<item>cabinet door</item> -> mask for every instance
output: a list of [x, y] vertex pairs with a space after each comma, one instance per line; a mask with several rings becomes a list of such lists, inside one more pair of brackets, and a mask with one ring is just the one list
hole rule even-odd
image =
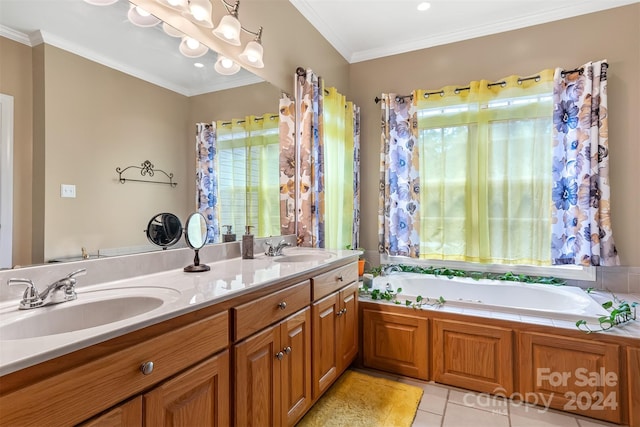
[[218, 426], [222, 427], [229, 425], [229, 351], [225, 351], [204, 361], [172, 379], [158, 386], [151, 391], [143, 395], [145, 425], [154, 427], [163, 426], [182, 426], [187, 427], [197, 425]]
[[311, 390], [311, 322], [310, 308], [306, 308], [282, 322], [281, 326], [282, 350], [285, 355], [281, 362], [283, 425], [293, 426], [311, 406], [312, 399]]
[[313, 352], [313, 398], [315, 399], [321, 395], [334, 381], [338, 376], [337, 332], [338, 322], [338, 313], [340, 309], [339, 298], [339, 293], [336, 292], [316, 302], [312, 306]]
[[434, 381], [482, 392], [493, 393], [503, 393], [509, 396], [513, 391], [513, 354], [512, 339], [513, 331], [510, 329], [442, 319], [433, 319], [433, 359]]
[[519, 342], [521, 391], [527, 400], [533, 403], [549, 405], [553, 408], [579, 413], [584, 415], [617, 423], [621, 423], [621, 393], [620, 382], [625, 381], [626, 373], [620, 370], [619, 354], [620, 350], [618, 345], [565, 337], [541, 333], [521, 332]]
[[410, 311], [406, 310], [409, 314], [404, 314], [380, 311], [385, 308], [376, 304], [370, 304], [376, 308], [362, 310], [363, 358], [364, 366], [424, 380], [429, 380], [428, 360], [429, 348], [428, 321], [424, 316], [412, 315]]
[[281, 390], [280, 386], [281, 370], [281, 363], [274, 363], [282, 350], [280, 346], [280, 326], [276, 325], [268, 328], [256, 334], [237, 344], [234, 349], [235, 361], [235, 425], [246, 427], [255, 426], [281, 426]]
[[338, 376], [351, 364], [357, 355], [358, 349], [358, 310], [357, 306], [358, 294], [358, 289], [357, 284], [355, 282], [340, 290], [340, 315], [338, 321], [338, 341], [339, 347], [338, 358]]
[[142, 397], [139, 396], [118, 406], [99, 416], [80, 425], [82, 427], [118, 427], [122, 426], [129, 427], [142, 427]]

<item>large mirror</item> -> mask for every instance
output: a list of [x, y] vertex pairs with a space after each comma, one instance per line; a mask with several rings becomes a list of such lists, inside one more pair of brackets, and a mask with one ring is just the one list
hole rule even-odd
[[[109, 6], [93, 6], [81, 0], [1, 0], [0, 5], [0, 26], [31, 36], [33, 48], [12, 42], [12, 49], [1, 49], [0, 61], [29, 66], [30, 70], [14, 68], [16, 85], [31, 85], [30, 90], [18, 91], [16, 104], [33, 102], [31, 110], [15, 113], [14, 170], [14, 229], [13, 264], [25, 265], [77, 257], [83, 247], [91, 254], [100, 252], [101, 256], [117, 255], [157, 249], [146, 240], [145, 229], [149, 219], [158, 212], [169, 212], [184, 220], [196, 208], [195, 177], [196, 123], [278, 113], [278, 103], [282, 90], [243, 69], [234, 76], [221, 76], [214, 71], [216, 52], [210, 52], [201, 58], [186, 58], [178, 51], [179, 41], [167, 35], [160, 25], [149, 28], [136, 27], [127, 20], [128, 2], [123, 0]], [[140, 165], [148, 160], [157, 168], [172, 174], [177, 187], [151, 182], [119, 182], [116, 169]], [[64, 197], [63, 187], [73, 189], [74, 197]], [[37, 44], [38, 33], [44, 40], [45, 44]], [[194, 62], [204, 66], [196, 69]]]

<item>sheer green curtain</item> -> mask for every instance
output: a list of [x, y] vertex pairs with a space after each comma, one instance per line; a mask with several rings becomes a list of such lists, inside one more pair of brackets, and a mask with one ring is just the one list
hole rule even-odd
[[259, 117], [253, 116], [227, 121], [216, 121], [218, 132], [218, 157], [219, 183], [220, 225], [231, 225], [238, 235], [243, 233], [247, 225], [254, 227], [251, 231], [260, 236], [280, 235], [279, 182], [279, 171], [275, 165], [279, 165], [279, 147], [278, 114], [266, 114]]
[[513, 76], [503, 79], [497, 84], [487, 81], [472, 81], [467, 88], [447, 87], [436, 93], [417, 91], [418, 136], [421, 182], [420, 258], [443, 259], [486, 263], [549, 264], [550, 260], [551, 138], [553, 70], [545, 70], [535, 79], [526, 80]]
[[324, 104], [324, 113], [325, 191], [325, 244], [327, 248], [341, 249], [352, 244], [354, 200], [354, 188], [353, 184], [354, 168], [353, 108], [353, 104], [346, 101], [346, 97], [332, 87], [325, 91]]
[[266, 114], [261, 117], [249, 116], [247, 120], [248, 137], [247, 142], [248, 153], [247, 166], [247, 215], [249, 224], [257, 224], [256, 234], [261, 236], [280, 235], [279, 186], [279, 174], [275, 167], [279, 162], [279, 153], [280, 149], [279, 142], [278, 115]]

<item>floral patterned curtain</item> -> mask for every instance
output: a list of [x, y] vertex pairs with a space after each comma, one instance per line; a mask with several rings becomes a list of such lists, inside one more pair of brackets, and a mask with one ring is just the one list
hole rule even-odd
[[295, 103], [287, 94], [282, 94], [279, 104], [279, 126], [280, 148], [280, 223], [282, 235], [289, 235], [295, 233], [295, 208], [296, 204], [295, 185], [295, 168], [296, 164], [295, 160], [296, 152], [295, 129]]
[[324, 247], [324, 164], [321, 157], [323, 150], [322, 126], [323, 92], [323, 80], [311, 71], [307, 70], [299, 73], [296, 83], [296, 98], [299, 104], [297, 112], [299, 127], [298, 131], [299, 141], [299, 158], [297, 208], [297, 246], [318, 247]]
[[611, 231], [608, 137], [607, 82], [608, 62], [604, 60], [585, 64], [577, 70], [567, 71], [556, 68], [554, 90], [554, 127], [553, 131], [554, 153], [553, 176], [554, 180], [552, 213], [554, 221], [552, 227], [552, 260], [554, 264], [568, 264], [602, 266], [619, 265], [619, 259]]
[[379, 226], [379, 251], [394, 255], [418, 257], [419, 252], [420, 238], [418, 234], [420, 226], [419, 210], [420, 202], [420, 179], [418, 169], [417, 130], [417, 122], [415, 106], [408, 97], [399, 97], [395, 94], [382, 94], [381, 106], [382, 110], [382, 123], [378, 222]]
[[297, 72], [296, 85], [299, 163], [297, 174], [298, 179], [297, 210], [297, 238], [299, 246], [341, 249], [347, 246], [357, 247], [359, 235], [359, 178], [360, 122], [358, 106], [350, 102], [334, 88], [325, 89], [323, 79], [311, 71], [299, 68]]
[[203, 214], [207, 221], [208, 234], [206, 243], [216, 243], [220, 242], [220, 235], [219, 218], [220, 214], [217, 196], [218, 194], [218, 182], [216, 160], [217, 162], [217, 141], [216, 124], [215, 123], [200, 123], [196, 125], [196, 201], [197, 211]]

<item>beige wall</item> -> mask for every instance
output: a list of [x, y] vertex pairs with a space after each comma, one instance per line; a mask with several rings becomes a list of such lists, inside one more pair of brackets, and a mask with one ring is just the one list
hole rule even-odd
[[[379, 133], [379, 107], [372, 100], [382, 92], [408, 93], [415, 88], [435, 89], [448, 84], [463, 84], [475, 78], [497, 79], [510, 74], [528, 75], [553, 66], [571, 67], [606, 57], [610, 62], [609, 89], [611, 172], [614, 234], [624, 265], [640, 266], [640, 238], [636, 220], [640, 204], [634, 184], [640, 180], [640, 169], [636, 165], [640, 155], [640, 129], [637, 124], [640, 84], [637, 79], [640, 62], [640, 4], [633, 5], [557, 22], [380, 59], [348, 65], [286, 0], [244, 0], [241, 19], [249, 26], [265, 25], [265, 67], [259, 74], [285, 91], [292, 92], [293, 74], [297, 65], [312, 69], [362, 107], [362, 212], [370, 212], [361, 219], [362, 246], [371, 251], [377, 249], [377, 196]], [[47, 197], [80, 223], [90, 220], [103, 226], [121, 209], [144, 210], [135, 184], [115, 185], [115, 167], [144, 160], [156, 149], [163, 130], [192, 150], [194, 121], [212, 120], [221, 105], [229, 106], [228, 93], [195, 97], [190, 100], [79, 58], [68, 57], [56, 49], [42, 46], [33, 49], [33, 60], [28, 47], [0, 38], [0, 91], [16, 96], [16, 157], [21, 166], [14, 169], [15, 180], [22, 189], [16, 193], [16, 208], [28, 212], [20, 215], [21, 235], [30, 235], [30, 222], [37, 229], [39, 214], [31, 222], [30, 199], [31, 162], [44, 162], [32, 154], [32, 139], [46, 131], [55, 137], [55, 148], [47, 149], [47, 160], [56, 159], [68, 166], [54, 173], [58, 182], [46, 185]], [[193, 185], [190, 178], [191, 159], [178, 160], [182, 154], [163, 151], [158, 159], [150, 159], [159, 167], [176, 172], [186, 174], [185, 179], [175, 177], [185, 194], [186, 212], [193, 208]], [[159, 128], [138, 135], [136, 126], [131, 110], [146, 112], [147, 117], [165, 117], [175, 128]], [[115, 85], [120, 81], [141, 99], [150, 99], [162, 111], [156, 112], [139, 103], [129, 111], [120, 97], [124, 95]], [[87, 109], [77, 104], [83, 97], [102, 109], [103, 117], [98, 124], [82, 120]], [[59, 199], [59, 184], [72, 179], [78, 186], [78, 200]], [[74, 81], [71, 66], [90, 68], [96, 79]], [[120, 201], [103, 207], [99, 194], [103, 191], [119, 191]], [[17, 254], [29, 263], [29, 238], [17, 243]], [[186, 107], [178, 111], [160, 106], [166, 99], [176, 99]], [[93, 243], [83, 239], [65, 243], [74, 248], [84, 245], [91, 248]], [[136, 149], [131, 142], [148, 137], [151, 141], [144, 148]], [[47, 108], [32, 104], [33, 91], [37, 99], [45, 97]], [[67, 90], [55, 90], [51, 78], [59, 79]], [[37, 212], [44, 211], [44, 195], [41, 208], [37, 198], [32, 204]], [[45, 63], [49, 58], [55, 71], [44, 73]], [[78, 210], [74, 204], [86, 199], [88, 207]], [[601, 27], [601, 33], [589, 35], [585, 29]], [[44, 124], [33, 125], [33, 115], [44, 118]], [[78, 161], [78, 154], [84, 152], [93, 160]], [[118, 225], [106, 225], [109, 232], [117, 232]], [[73, 168], [78, 168], [88, 175], [78, 176]], [[34, 81], [32, 85], [31, 64], [36, 68]], [[580, 36], [569, 41], [565, 38], [571, 34]], [[132, 233], [142, 233], [138, 223]], [[78, 223], [70, 222], [63, 227], [75, 227]], [[139, 184], [150, 190], [153, 184]], [[149, 213], [139, 216], [148, 220]], [[160, 186], [154, 192], [167, 190]], [[66, 221], [63, 213], [58, 221]]]
[[[91, 251], [100, 248], [128, 247], [148, 244], [144, 232], [150, 218], [160, 212], [171, 212], [185, 219], [193, 199], [184, 189], [193, 176], [186, 171], [193, 164], [192, 147], [185, 139], [184, 130], [188, 123], [188, 98], [45, 44], [44, 116], [45, 138], [45, 259], [79, 252], [83, 246]], [[147, 159], [157, 168], [173, 174], [178, 185], [175, 189], [167, 185], [133, 182], [119, 183], [116, 167], [138, 166]], [[73, 199], [60, 197], [60, 184], [75, 184], [77, 197]], [[167, 180], [159, 171], [154, 177], [141, 177], [139, 170], [130, 169], [124, 177], [161, 181]]]
[[361, 244], [368, 250], [377, 250], [377, 240], [378, 177], [379, 173], [380, 106], [374, 103], [374, 98], [385, 91], [406, 94], [417, 88], [435, 90], [448, 84], [465, 86], [468, 81], [482, 79], [496, 80], [512, 74], [531, 75], [542, 69], [558, 67], [573, 68], [591, 60], [608, 59], [610, 65], [608, 77], [610, 148], [611, 161], [612, 215], [614, 237], [624, 266], [640, 266], [640, 234], [638, 222], [640, 199], [637, 187], [640, 180], [640, 128], [638, 121], [640, 114], [640, 4], [633, 5], [523, 29], [374, 60], [352, 64], [350, 68], [350, 84], [347, 92], [352, 100], [361, 106], [362, 178], [361, 212], [369, 213], [361, 218]]
[[14, 263], [29, 263], [31, 259], [31, 241], [32, 237], [31, 228], [32, 214], [31, 209], [32, 199], [32, 141], [33, 107], [32, 100], [33, 96], [32, 75], [32, 49], [22, 44], [0, 37], [0, 51], [2, 59], [0, 63], [0, 93], [14, 96], [14, 143], [13, 204], [14, 208], [13, 223], [14, 228], [13, 239], [13, 251]]

